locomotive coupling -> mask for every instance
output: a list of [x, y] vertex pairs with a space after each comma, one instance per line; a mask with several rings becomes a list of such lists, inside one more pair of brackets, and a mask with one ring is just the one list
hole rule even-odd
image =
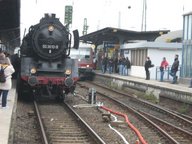
[[30, 86], [34, 86], [38, 84], [38, 80], [36, 76], [30, 76], [28, 79], [28, 83]]
[[69, 87], [73, 86], [74, 82], [72, 78], [71, 77], [67, 77], [64, 82], [67, 87]]

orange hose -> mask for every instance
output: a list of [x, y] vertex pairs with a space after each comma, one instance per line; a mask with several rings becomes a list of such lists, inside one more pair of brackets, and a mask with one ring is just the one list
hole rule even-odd
[[142, 144], [147, 144], [147, 143], [143, 137], [138, 129], [134, 127], [134, 124], [133, 126], [129, 120], [127, 115], [119, 112], [113, 111], [110, 109], [106, 107], [102, 106], [101, 107], [101, 108], [114, 114], [124, 117], [126, 122], [131, 129], [135, 132]]

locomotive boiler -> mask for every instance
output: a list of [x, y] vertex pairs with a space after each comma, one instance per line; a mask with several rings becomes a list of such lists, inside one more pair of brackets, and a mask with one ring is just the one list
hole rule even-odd
[[[41, 19], [39, 23], [30, 27], [28, 33], [24, 36], [20, 50], [21, 65], [19, 83], [19, 95], [26, 97], [30, 94], [32, 94], [34, 99], [35, 98], [43, 97], [64, 99], [68, 93], [74, 93], [76, 83], [79, 77], [78, 74], [78, 67], [77, 60], [73, 59], [70, 59], [69, 55], [70, 55], [71, 44], [71, 40], [72, 36], [64, 25], [60, 22], [58, 18], [55, 17], [55, 14], [45, 14], [45, 16]], [[78, 49], [79, 43], [79, 39], [78, 30], [73, 31], [74, 39], [74, 44], [73, 48]]]

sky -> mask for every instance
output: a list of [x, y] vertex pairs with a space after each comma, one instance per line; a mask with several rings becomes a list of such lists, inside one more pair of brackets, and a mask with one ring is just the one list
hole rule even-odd
[[[87, 18], [88, 32], [89, 33], [102, 29], [106, 27], [111, 27], [124, 29], [128, 30], [141, 31], [142, 21], [143, 4], [143, 0], [21, 0], [21, 22], [20, 20], [21, 28], [21, 37], [24, 33], [24, 29], [28, 30], [29, 27], [38, 23], [40, 19], [44, 16], [44, 13], [55, 13], [57, 18], [64, 24], [65, 5], [73, 5], [73, 21], [70, 29], [73, 30], [78, 29], [80, 36], [82, 35], [83, 28], [84, 18]], [[181, 30], [183, 27], [183, 14], [190, 12], [192, 12], [192, 0], [147, 0], [146, 19], [146, 31], [167, 30], [173, 31], [177, 30]]]

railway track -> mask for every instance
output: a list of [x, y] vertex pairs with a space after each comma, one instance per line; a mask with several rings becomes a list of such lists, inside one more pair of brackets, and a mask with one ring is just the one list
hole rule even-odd
[[[170, 135], [175, 142], [176, 143], [184, 143], [184, 144], [188, 142], [189, 144], [192, 140], [191, 138], [192, 136], [192, 132], [191, 134], [192, 128], [192, 124], [188, 117], [188, 119], [187, 119], [176, 113], [168, 111], [167, 109], [163, 109], [163, 108], [136, 98], [120, 92], [112, 90], [111, 88], [104, 87], [104, 86], [93, 83], [89, 84], [89, 86], [93, 86], [97, 89], [97, 93], [106, 97], [107, 94], [111, 99], [112, 99], [119, 103], [120, 103], [126, 107], [128, 107], [140, 112], [141, 113], [143, 114], [156, 124], [169, 135]], [[104, 89], [106, 89], [105, 90], [101, 90]], [[106, 92], [104, 93], [103, 91], [104, 91]]]
[[59, 143], [66, 144], [73, 144], [71, 143], [80, 144], [104, 144], [105, 142], [89, 127], [81, 117], [71, 109], [69, 105], [65, 104], [64, 106], [60, 104], [59, 105], [54, 103], [50, 104], [38, 104], [34, 102], [35, 109], [38, 117], [39, 123], [41, 127], [41, 131], [43, 138], [44, 144], [61, 144]]

